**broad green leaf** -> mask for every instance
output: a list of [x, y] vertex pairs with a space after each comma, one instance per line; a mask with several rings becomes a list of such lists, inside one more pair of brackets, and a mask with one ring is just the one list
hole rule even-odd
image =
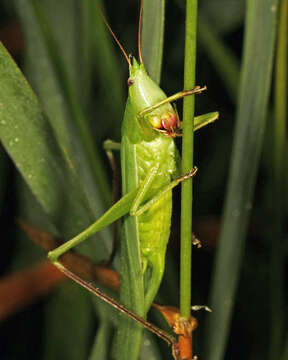
[[[0, 71], [2, 82], [0, 93], [0, 137], [3, 145], [44, 210], [59, 231], [67, 236], [74, 234], [76, 227], [80, 229], [88, 225], [94, 216], [83, 188], [78, 183], [74, 167], [66, 153], [64, 148], [60, 149], [55, 137], [53, 130], [42, 111], [41, 107], [27, 82], [3, 46], [0, 45]], [[69, 217], [65, 211], [66, 208], [70, 209]]]
[[[28, 185], [59, 234], [63, 234], [68, 239], [88, 226], [95, 217], [89, 203], [87, 196], [79, 182], [74, 168], [67, 155], [64, 155], [57, 142], [54, 133], [37, 100], [31, 89], [21, 73], [2, 45], [0, 51], [0, 72], [2, 80], [2, 86], [0, 92], [1, 105], [0, 110], [0, 135], [1, 141]], [[84, 248], [88, 246], [89, 254], [93, 254], [96, 261], [108, 256], [104, 248], [105, 243], [98, 240], [94, 248], [91, 239], [88, 244], [83, 244]]]

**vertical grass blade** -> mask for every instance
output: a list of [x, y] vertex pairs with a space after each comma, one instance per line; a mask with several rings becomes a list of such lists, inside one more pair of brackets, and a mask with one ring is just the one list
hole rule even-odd
[[[192, 179], [182, 183], [181, 202], [181, 253], [180, 276], [180, 308], [181, 316], [188, 318], [190, 315], [191, 299], [191, 255], [192, 240], [191, 236], [192, 232]], [[184, 70], [184, 89], [192, 89], [195, 85], [196, 50], [197, 9], [198, 0], [187, 0], [186, 7], [185, 57]], [[184, 99], [183, 112], [183, 131], [182, 154], [182, 173], [189, 171], [193, 166], [194, 135], [193, 131], [194, 123], [194, 96], [189, 96]]]
[[162, 62], [163, 53], [164, 35], [164, 28], [165, 6], [165, 0], [144, 0], [143, 17], [142, 46], [144, 63], [149, 74], [152, 79], [159, 84], [160, 83]]
[[233, 305], [248, 222], [252, 204], [252, 200], [262, 144], [267, 110], [267, 104], [271, 81], [277, 14], [277, 0], [256, 0], [247, 2], [246, 22], [244, 46], [244, 57], [239, 101], [237, 112], [237, 120], [227, 194], [224, 209], [224, 214], [219, 247], [216, 259], [210, 302], [213, 312], [208, 319], [205, 348], [207, 352], [205, 359], [210, 360], [218, 360], [223, 359]]
[[284, 256], [285, 252], [284, 244], [285, 228], [285, 187], [286, 183], [285, 178], [287, 171], [286, 156], [287, 152], [286, 148], [287, 120], [287, 44], [288, 20], [288, 0], [281, 0], [279, 8], [279, 17], [277, 43], [276, 57], [275, 62], [275, 86], [274, 90], [275, 108], [273, 127], [273, 142], [272, 155], [273, 153], [272, 178], [274, 203], [273, 210], [270, 238], [274, 241], [270, 251], [270, 314], [271, 318], [269, 359], [280, 358], [283, 344], [284, 317], [284, 268], [285, 260]]

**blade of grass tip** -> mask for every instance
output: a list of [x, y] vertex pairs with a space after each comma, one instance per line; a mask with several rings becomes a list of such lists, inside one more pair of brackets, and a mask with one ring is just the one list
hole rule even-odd
[[[190, 314], [191, 300], [191, 276], [192, 226], [192, 179], [182, 183], [181, 188], [181, 253], [180, 276], [180, 311], [182, 317], [189, 318]], [[198, 0], [187, 0], [186, 7], [185, 49], [184, 78], [184, 89], [194, 88], [195, 84], [196, 50], [197, 9], [198, 4]], [[184, 97], [183, 112], [183, 130], [182, 153], [182, 174], [193, 168], [193, 159], [194, 137], [193, 129], [194, 125], [194, 96]]]
[[239, 103], [237, 111], [237, 118], [230, 173], [224, 211], [219, 247], [216, 258], [210, 301], [213, 312], [208, 318], [207, 330], [205, 340], [206, 360], [221, 360], [224, 356], [236, 287], [239, 274], [241, 260], [250, 212], [252, 207], [252, 199], [261, 150], [267, 110], [268, 97], [270, 89], [275, 37], [277, 14], [277, 0], [256, 0], [247, 3], [246, 22], [244, 46], [244, 61], [242, 71]]
[[42, 4], [37, 0], [29, 0], [35, 13], [35, 16], [38, 21], [42, 34], [44, 40], [46, 44], [48, 52], [51, 58], [55, 73], [59, 79], [59, 83], [61, 84], [63, 91], [69, 105], [72, 116], [79, 129], [79, 135], [82, 139], [83, 145], [86, 150], [98, 185], [102, 190], [103, 198], [108, 205], [110, 202], [109, 188], [100, 156], [95, 147], [91, 135], [87, 126], [87, 122], [84, 115], [80, 102], [78, 101], [77, 94], [72, 84], [65, 68], [65, 64], [62, 60], [58, 45], [55, 40], [46, 17], [46, 15]]
[[270, 250], [270, 314], [271, 318], [270, 335], [270, 359], [280, 358], [283, 345], [284, 315], [284, 257], [285, 251], [284, 247], [285, 211], [284, 192], [285, 194], [285, 175], [287, 168], [285, 159], [286, 149], [286, 139], [287, 99], [287, 43], [288, 21], [288, 0], [281, 0], [279, 10], [278, 37], [275, 64], [275, 85], [274, 92], [275, 106], [273, 144], [273, 169], [272, 173], [273, 195], [273, 204], [275, 205], [273, 210], [272, 227], [270, 238], [273, 238], [273, 245]]
[[162, 63], [163, 56], [164, 34], [165, 6], [165, 0], [144, 0], [143, 15], [143, 23], [142, 42], [141, 46], [143, 53], [143, 57], [145, 66], [150, 76], [156, 83], [160, 83]]

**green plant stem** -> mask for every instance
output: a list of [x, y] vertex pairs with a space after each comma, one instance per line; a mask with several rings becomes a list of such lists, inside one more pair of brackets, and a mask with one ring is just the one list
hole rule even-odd
[[[187, 318], [190, 316], [191, 299], [191, 291], [192, 239], [192, 179], [182, 183], [181, 202], [181, 253], [180, 276], [180, 308], [181, 316]], [[195, 84], [196, 52], [197, 9], [198, 4], [198, 0], [187, 0], [186, 7], [186, 24], [185, 47], [184, 80], [184, 89], [194, 88]], [[189, 96], [184, 99], [183, 112], [182, 167], [182, 174], [193, 168], [193, 156], [194, 138], [193, 134], [194, 120], [194, 96]]]
[[285, 197], [285, 175], [287, 168], [285, 160], [286, 148], [285, 140], [286, 142], [287, 96], [287, 42], [288, 20], [288, 0], [281, 0], [280, 5], [277, 45], [275, 67], [275, 86], [274, 91], [275, 105], [275, 109], [273, 133], [274, 138], [272, 151], [273, 155], [273, 168], [272, 175], [274, 204], [272, 226], [273, 243], [270, 254], [270, 302], [271, 325], [270, 348], [270, 359], [279, 358], [282, 350], [283, 343], [284, 315], [283, 311], [284, 307], [284, 300], [283, 296], [284, 292], [284, 250], [283, 246], [285, 222], [285, 205], [284, 201]]

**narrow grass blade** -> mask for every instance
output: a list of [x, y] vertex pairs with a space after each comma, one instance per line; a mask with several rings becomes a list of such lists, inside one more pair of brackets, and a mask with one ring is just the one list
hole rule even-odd
[[223, 359], [228, 335], [229, 327], [243, 250], [249, 217], [261, 149], [267, 111], [267, 104], [271, 81], [277, 13], [277, 0], [257, 0], [247, 3], [246, 24], [244, 46], [244, 57], [239, 102], [237, 114], [237, 120], [229, 180], [219, 247], [216, 259], [211, 295], [210, 305], [213, 311], [209, 316], [205, 347], [207, 349], [206, 360], [218, 360]]
[[[69, 162], [69, 158], [65, 157], [57, 142], [53, 131], [42, 111], [41, 107], [25, 79], [3, 46], [0, 45], [0, 71], [2, 82], [0, 93], [0, 100], [1, 104], [0, 111], [0, 138], [3, 145], [47, 215], [61, 234], [70, 237], [80, 230], [88, 226], [94, 218], [93, 211], [75, 175], [74, 168]], [[97, 249], [101, 254], [101, 246]], [[69, 214], [65, 211], [69, 208]]]
[[155, 82], [160, 83], [162, 62], [163, 55], [164, 33], [165, 5], [165, 0], [144, 0], [143, 19], [142, 44], [143, 58], [145, 66], [150, 76]]

